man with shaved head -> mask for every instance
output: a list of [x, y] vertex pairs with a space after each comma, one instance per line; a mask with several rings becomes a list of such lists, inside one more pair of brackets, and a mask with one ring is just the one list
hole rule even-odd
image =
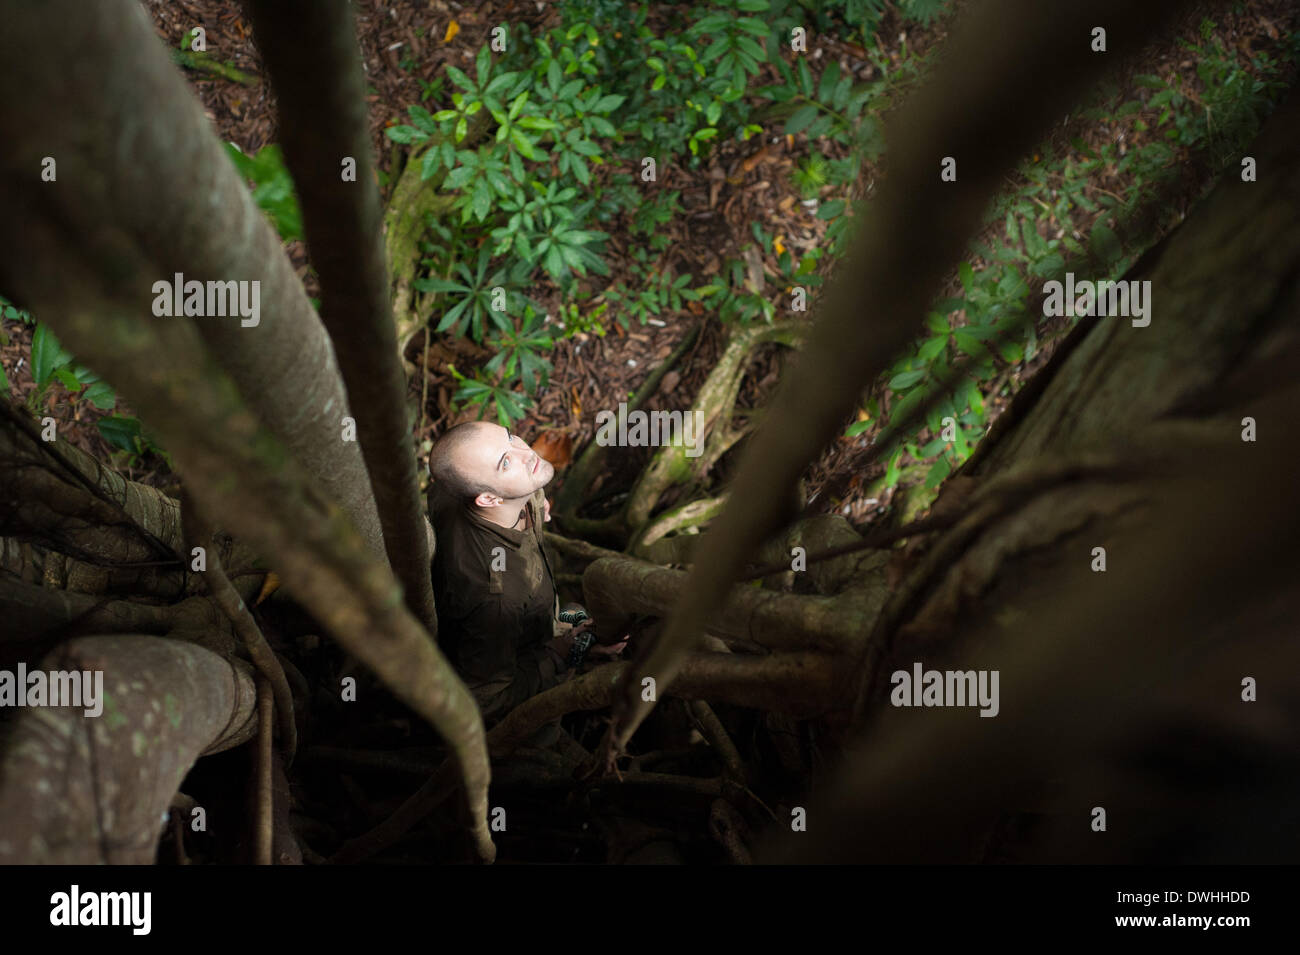
[[554, 468], [520, 437], [498, 424], [479, 421], [454, 426], [435, 443], [430, 454], [429, 514], [438, 538], [432, 574], [439, 621], [439, 642], [472, 690], [489, 728], [526, 699], [565, 680], [582, 662], [587, 653], [606, 658], [617, 655], [626, 643], [588, 645], [589, 619], [574, 627], [560, 621], [552, 568], [540, 526], [551, 519], [543, 488], [554, 477]]

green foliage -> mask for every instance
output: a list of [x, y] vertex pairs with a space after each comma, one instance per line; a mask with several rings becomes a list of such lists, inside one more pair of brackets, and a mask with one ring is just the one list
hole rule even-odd
[[[72, 403], [84, 401], [102, 411], [110, 411], [116, 407], [117, 397], [114, 389], [88, 368], [76, 362], [74, 356], [62, 346], [53, 332], [45, 325], [36, 321], [29, 311], [18, 309], [0, 295], [0, 315], [7, 319], [15, 319], [34, 326], [29, 367], [36, 387], [28, 396], [27, 405], [34, 413], [39, 411], [56, 382], [64, 386]], [[97, 428], [110, 445], [127, 453], [127, 464], [138, 467], [145, 455], [152, 453], [159, 455], [171, 466], [170, 456], [157, 445], [142, 428], [139, 418], [115, 414], [98, 418]], [[8, 389], [8, 381], [0, 368], [0, 387]], [[0, 330], [0, 344], [8, 344], [8, 337]]]
[[495, 338], [492, 344], [498, 349], [497, 353], [484, 367], [485, 373], [494, 374], [499, 373], [507, 383], [516, 376], [527, 394], [534, 394], [537, 389], [546, 387], [551, 369], [550, 362], [540, 357], [539, 352], [553, 347], [553, 339], [541, 326], [536, 311], [529, 306], [518, 330], [511, 327]]
[[[6, 319], [20, 320], [25, 324], [34, 324], [35, 320], [28, 311], [16, 307], [1, 295], [0, 297], [0, 316]], [[8, 391], [9, 383], [3, 368], [0, 366], [0, 389]], [[0, 346], [9, 344], [8, 336], [0, 326]]]
[[170, 469], [172, 462], [170, 454], [158, 446], [137, 417], [116, 414], [99, 419], [97, 426], [101, 434], [110, 445], [123, 452], [128, 464], [133, 467], [139, 467], [148, 455], [154, 454], [162, 458]]
[[268, 144], [252, 156], [246, 156], [234, 143], [226, 143], [226, 150], [241, 175], [254, 184], [252, 195], [255, 202], [269, 217], [283, 240], [288, 241], [302, 238], [301, 216], [291, 176], [283, 163], [281, 151], [278, 145]]
[[614, 307], [617, 319], [624, 328], [629, 327], [629, 318], [636, 318], [643, 326], [652, 316], [661, 316], [666, 309], [674, 312], [682, 310], [684, 302], [699, 301], [701, 294], [700, 290], [689, 288], [693, 276], [689, 273], [674, 276], [664, 269], [659, 261], [651, 262], [645, 248], [637, 248], [629, 270], [640, 279], [630, 287], [621, 280], [608, 287], [602, 296], [606, 303]]
[[[1148, 93], [1145, 101], [1118, 102], [1113, 92], [1082, 113], [1085, 119], [1103, 120], [1129, 133], [1130, 147], [1121, 153], [1114, 140], [1094, 149], [1078, 138], [1062, 156], [1048, 148], [1021, 163], [1018, 185], [995, 202], [990, 221], [1001, 221], [996, 242], [974, 244], [970, 261], [959, 263], [960, 297], [938, 300], [927, 318], [927, 333], [885, 373], [889, 408], [873, 398], [866, 404], [866, 418], [847, 427], [846, 436], [858, 436], [873, 427], [885, 410], [890, 424], [875, 441], [893, 445], [881, 485], [892, 486], [904, 476], [904, 455], [926, 468], [924, 487], [931, 490], [965, 459], [986, 429], [985, 399], [995, 379], [1001, 381], [1038, 352], [1038, 341], [1034, 325], [994, 349], [994, 342], [1026, 310], [1031, 290], [1072, 270], [1096, 279], [1121, 277], [1141, 250], [1139, 235], [1127, 239], [1116, 232], [1116, 223], [1125, 219], [1160, 183], [1182, 174], [1188, 153], [1217, 172], [1235, 162], [1284, 86], [1280, 65], [1258, 53], [1246, 64], [1212, 37], [1214, 26], [1206, 21], [1199, 44], [1180, 41], [1195, 59], [1201, 92], [1185, 89], [1180, 76], [1139, 75], [1134, 82]], [[969, 375], [939, 401], [921, 426], [903, 434], [892, 425], [923, 400], [958, 361], [969, 361]], [[1285, 59], [1300, 60], [1300, 40], [1291, 38]], [[953, 441], [942, 440], [944, 417], [954, 419]], [[1088, 188], [1102, 176], [1119, 191]], [[1159, 111], [1151, 126], [1139, 114]]]
[[4, 318], [18, 320], [29, 325], [35, 324], [35, 320], [29, 311], [17, 307], [0, 295], [0, 313]]
[[[690, 275], [672, 275], [662, 261], [679, 207], [679, 192], [648, 189], [636, 177], [647, 154], [660, 165], [699, 166], [722, 138], [745, 140], [765, 128], [750, 118], [764, 100], [813, 110], [806, 133], [865, 148], [874, 158], [883, 146], [868, 109], [878, 84], [856, 84], [834, 64], [815, 80], [806, 59], [775, 39], [797, 24], [814, 30], [840, 23], [872, 30], [884, 6], [881, 0], [802, 5], [779, 0], [722, 0], [659, 10], [663, 29], [649, 28], [646, 7], [615, 0], [565, 0], [557, 24], [537, 34], [527, 24], [511, 26], [506, 53], [496, 56], [486, 44], [477, 52], [472, 72], [449, 66], [435, 83], [423, 83], [420, 104], [407, 106], [408, 121], [385, 131], [391, 141], [410, 145], [421, 176], [452, 197], [452, 214], [430, 225], [418, 290], [446, 296], [436, 329], [492, 345], [507, 342], [527, 301], [518, 291], [542, 277], [556, 285], [565, 299], [591, 293], [575, 280], [610, 273], [604, 259], [609, 234], [596, 227], [628, 213], [631, 233], [644, 241], [634, 250], [633, 282], [617, 281], [595, 299], [625, 324], [671, 314], [704, 297], [723, 320], [774, 320], [776, 306], [770, 297], [743, 285], [744, 264], [727, 263], [726, 278], [693, 290]], [[524, 370], [524, 357], [541, 347], [535, 344], [518, 353], [504, 344], [484, 377], [464, 379], [458, 394], [480, 403], [495, 399], [496, 371]], [[855, 179], [857, 160], [824, 158], [804, 177], [834, 187]], [[805, 266], [784, 253], [781, 282], [809, 277], [814, 258]], [[786, 76], [784, 86], [749, 88], [769, 65]], [[488, 307], [497, 286], [510, 293], [504, 313]], [[840, 216], [845, 204], [829, 202], [822, 213], [825, 218]], [[601, 176], [601, 167], [614, 163], [632, 171]], [[831, 227], [837, 240], [848, 228], [837, 220]]]
[[460, 373], [452, 364], [449, 369], [459, 386], [452, 398], [456, 401], [479, 406], [479, 421], [483, 418], [489, 404], [495, 406], [498, 422], [506, 427], [523, 417], [531, 403], [531, 398], [496, 382], [493, 377], [482, 369], [476, 370], [473, 375], [468, 377]]
[[469, 328], [475, 341], [483, 341], [489, 319], [500, 331], [512, 328], [508, 315], [511, 292], [518, 298], [522, 280], [517, 268], [513, 273], [501, 266], [490, 272], [491, 252], [485, 247], [479, 251], [476, 267], [472, 268], [462, 261], [455, 262], [453, 270], [459, 279], [428, 278], [416, 280], [413, 284], [418, 291], [446, 293], [454, 304], [445, 311], [435, 331], [440, 332], [455, 328], [453, 334], [462, 337]]
[[607, 301], [584, 311], [575, 301], [561, 305], [559, 323], [564, 330], [564, 339], [572, 338], [581, 334], [589, 334], [604, 338], [607, 330], [602, 318], [610, 306]]
[[31, 350], [31, 372], [37, 388], [28, 395], [28, 407], [34, 411], [41, 407], [50, 389], [56, 381], [67, 389], [73, 402], [84, 400], [101, 410], [110, 410], [116, 405], [116, 395], [113, 389], [93, 372], [74, 361], [72, 354], [62, 347], [53, 333], [46, 325], [37, 323], [33, 334]]
[[830, 184], [830, 165], [826, 159], [817, 149], [813, 148], [808, 155], [797, 163], [792, 176], [795, 185], [803, 199], [817, 198], [822, 188]]

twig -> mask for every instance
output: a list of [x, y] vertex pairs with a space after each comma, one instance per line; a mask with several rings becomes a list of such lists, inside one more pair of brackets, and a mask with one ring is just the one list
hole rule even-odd
[[275, 699], [275, 715], [287, 766], [291, 764], [297, 747], [297, 733], [292, 692], [280, 663], [271, 649], [250, 611], [223, 571], [215, 539], [187, 493], [182, 489], [182, 526], [188, 542], [207, 541], [205, 580], [213, 600], [232, 624], [257, 672], [268, 681]]
[[747, 775], [744, 763], [737, 748], [719, 719], [708, 703], [703, 700], [693, 700], [688, 703], [688, 708], [703, 736], [717, 754], [723, 764], [726, 777], [730, 780], [742, 785], [746, 782]]
[[210, 74], [249, 86], [257, 84], [256, 78], [234, 67], [220, 62], [205, 52], [175, 49], [171, 51], [173, 61], [179, 65], [196, 71]]
[[258, 676], [258, 710], [259, 720], [256, 782], [257, 802], [255, 840], [255, 865], [270, 865], [272, 860], [273, 825], [272, 762], [272, 722], [274, 703], [270, 685], [264, 676]]

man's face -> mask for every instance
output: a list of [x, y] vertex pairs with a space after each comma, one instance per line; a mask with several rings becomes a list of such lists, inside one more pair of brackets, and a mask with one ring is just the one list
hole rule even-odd
[[464, 443], [458, 450], [456, 465], [458, 470], [472, 480], [494, 489], [495, 495], [505, 500], [518, 500], [526, 498], [549, 482], [554, 475], [554, 467], [539, 455], [520, 437], [502, 426], [484, 422], [477, 424], [473, 439]]

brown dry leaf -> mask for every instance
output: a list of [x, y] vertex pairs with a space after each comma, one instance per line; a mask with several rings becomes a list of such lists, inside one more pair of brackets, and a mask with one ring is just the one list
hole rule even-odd
[[542, 433], [533, 443], [533, 447], [537, 454], [552, 464], [555, 468], [560, 469], [568, 466], [571, 461], [573, 444], [572, 437], [565, 432], [552, 430]]
[[740, 168], [741, 173], [749, 173], [756, 166], [767, 159], [769, 154], [768, 147], [764, 147], [741, 163]]
[[574, 419], [580, 419], [582, 414], [582, 404], [578, 390], [576, 386], [571, 386], [571, 395], [570, 410], [571, 414]]
[[258, 596], [255, 601], [254, 606], [260, 605], [269, 595], [279, 588], [280, 584], [280, 580], [275, 572], [268, 572]]

